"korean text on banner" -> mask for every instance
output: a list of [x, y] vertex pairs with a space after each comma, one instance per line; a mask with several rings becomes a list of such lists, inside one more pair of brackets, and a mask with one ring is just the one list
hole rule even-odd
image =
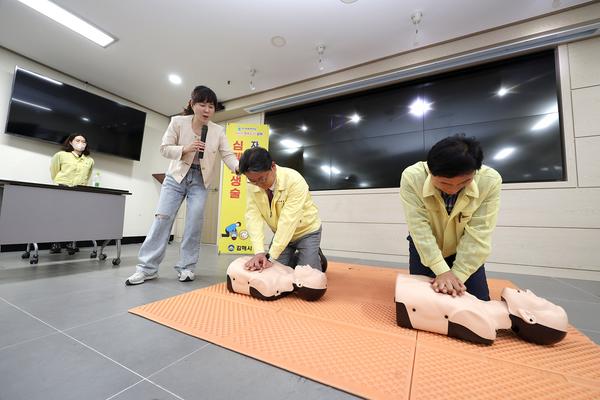
[[[225, 167], [222, 178], [218, 244], [218, 253], [223, 254], [253, 254], [251, 241], [245, 226], [246, 196], [246, 189], [247, 183], [245, 177], [236, 175]], [[254, 147], [268, 148], [269, 126], [260, 124], [241, 124], [229, 123], [226, 129], [226, 136], [238, 160], [246, 149]]]

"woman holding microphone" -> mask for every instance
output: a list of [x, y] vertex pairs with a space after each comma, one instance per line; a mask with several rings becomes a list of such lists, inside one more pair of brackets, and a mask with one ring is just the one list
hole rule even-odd
[[[198, 86], [192, 91], [190, 100], [182, 115], [173, 117], [162, 139], [160, 153], [171, 161], [162, 186], [155, 217], [149, 232], [139, 252], [136, 272], [126, 280], [126, 285], [137, 285], [158, 277], [158, 268], [165, 255], [166, 248], [176, 214], [184, 199], [188, 199], [183, 238], [180, 249], [180, 258], [174, 267], [177, 271], [181, 282], [191, 281], [195, 279], [194, 271], [199, 255], [199, 245], [203, 222], [203, 215], [206, 196], [206, 188], [219, 176], [213, 176], [214, 165], [217, 161], [217, 151], [227, 166], [234, 172], [238, 167], [238, 161], [227, 140], [224, 128], [211, 121], [217, 105], [217, 96], [209, 87]], [[206, 140], [200, 140], [205, 134]]]

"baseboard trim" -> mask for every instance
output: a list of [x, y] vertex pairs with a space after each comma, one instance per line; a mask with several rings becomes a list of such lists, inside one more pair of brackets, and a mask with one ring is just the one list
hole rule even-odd
[[[25, 251], [27, 245], [26, 243], [17, 244], [1, 245], [0, 252], [4, 252]], [[126, 236], [121, 239], [122, 245], [129, 244], [143, 243], [146, 237], [147, 236]], [[80, 248], [89, 248], [93, 247], [92, 241], [88, 240], [82, 241], [77, 241], [77, 246]], [[46, 250], [50, 249], [51, 243], [38, 243], [39, 250]], [[170, 235], [169, 241], [173, 241], [175, 235]], [[115, 245], [113, 240], [108, 246]], [[101, 244], [102, 240], [97, 241], [98, 246]]]

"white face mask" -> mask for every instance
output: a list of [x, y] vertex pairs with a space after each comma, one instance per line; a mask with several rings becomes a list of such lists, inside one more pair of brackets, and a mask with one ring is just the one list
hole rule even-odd
[[82, 152], [85, 150], [87, 144], [79, 143], [74, 142], [73, 144], [72, 142], [72, 146], [75, 151]]

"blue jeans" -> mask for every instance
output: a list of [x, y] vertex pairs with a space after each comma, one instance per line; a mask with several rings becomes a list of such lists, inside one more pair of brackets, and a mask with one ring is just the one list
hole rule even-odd
[[[484, 266], [482, 264], [464, 283], [468, 292], [481, 300], [490, 301], [489, 292]], [[407, 239], [409, 242], [409, 272], [413, 275], [424, 275], [432, 277], [436, 277], [431, 269], [422, 264], [420, 257], [411, 237], [409, 235]], [[446, 261], [449, 266], [453, 265], [456, 255], [452, 255], [445, 258]]]
[[168, 241], [176, 215], [184, 199], [187, 198], [187, 206], [184, 232], [180, 250], [180, 258], [175, 267], [177, 271], [194, 269], [199, 257], [200, 236], [202, 231], [204, 207], [207, 195], [200, 169], [192, 167], [180, 184], [175, 179], [167, 174], [164, 180], [162, 186], [155, 218], [148, 234], [139, 252], [137, 270], [149, 275], [158, 271], [159, 265], [164, 258]]

